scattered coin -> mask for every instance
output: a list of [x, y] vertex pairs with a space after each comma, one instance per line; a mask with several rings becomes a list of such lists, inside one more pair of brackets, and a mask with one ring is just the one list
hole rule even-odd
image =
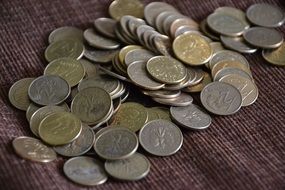
[[58, 41], [64, 40], [75, 39], [79, 41], [79, 42], [83, 42], [83, 32], [82, 30], [75, 27], [69, 26], [65, 26], [58, 28], [51, 32], [48, 38], [49, 43], [52, 43]]
[[224, 46], [228, 48], [236, 51], [242, 53], [254, 53], [258, 50], [256, 48], [252, 47], [246, 43], [243, 37], [234, 37], [220, 36], [221, 40]]
[[134, 16], [138, 18], [143, 18], [144, 16], [143, 9], [144, 11], [144, 6], [140, 1], [136, 0], [114, 0], [109, 7], [109, 13], [111, 17], [117, 20], [120, 20], [121, 17], [125, 15], [129, 15]]
[[177, 98], [181, 93], [181, 91], [179, 90], [174, 91], [162, 90], [154, 90], [156, 91], [150, 90], [143, 90], [142, 92], [146, 95], [153, 97], [162, 98], [168, 99]]
[[274, 65], [281, 66], [285, 66], [285, 43], [283, 42], [281, 46], [279, 48], [272, 50], [263, 50], [262, 54], [265, 60], [270, 63]]
[[139, 61], [146, 61], [146, 62], [150, 59], [156, 55], [152, 53], [152, 52], [145, 49], [136, 49], [129, 51], [126, 55], [124, 60], [124, 64], [125, 63], [127, 67], [134, 62]]
[[190, 105], [193, 101], [193, 98], [189, 95], [185, 93], [181, 93], [178, 97], [169, 99], [167, 98], [157, 98], [153, 97], [152, 99], [157, 102], [164, 105], [175, 106], [186, 106]]
[[94, 49], [94, 48], [89, 46], [85, 46], [84, 57], [85, 57], [89, 60], [96, 63], [110, 63], [115, 55], [119, 52], [118, 51], [117, 49], [113, 50], [106, 50]]
[[91, 62], [85, 59], [81, 59], [79, 60], [82, 65], [83, 66], [85, 71], [85, 75], [87, 78], [96, 76], [98, 73], [99, 67], [95, 64], [94, 64]]
[[224, 68], [218, 71], [214, 77], [213, 75], [214, 81], [218, 81], [224, 76], [231, 74], [236, 74], [248, 79], [251, 80], [253, 79], [251, 75], [248, 73], [238, 68], [236, 68], [228, 67]]
[[184, 88], [183, 91], [187, 92], [191, 92], [193, 93], [197, 92], [201, 92], [205, 87], [206, 86], [210, 83], [212, 82], [212, 78], [211, 78], [210, 74], [209, 74], [206, 72], [204, 72], [204, 76], [202, 81], [198, 84]]
[[242, 70], [250, 74], [250, 71], [248, 67], [242, 63], [238, 61], [234, 61], [224, 60], [226, 61], [221, 61], [215, 64], [213, 67], [211, 72], [213, 77], [221, 70], [225, 68], [237, 68]]
[[115, 32], [115, 28], [117, 23], [116, 20], [115, 20], [108, 18], [99, 18], [94, 21], [94, 25], [97, 31], [101, 33], [103, 35], [107, 37], [114, 38], [116, 38]]

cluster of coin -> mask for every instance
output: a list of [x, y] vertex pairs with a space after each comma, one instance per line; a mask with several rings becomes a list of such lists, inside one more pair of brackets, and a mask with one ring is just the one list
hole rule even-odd
[[[265, 48], [263, 55], [269, 62], [279, 65], [285, 65], [283, 36], [274, 30], [267, 27], [278, 27], [285, 21], [278, 8], [265, 4], [257, 4], [250, 7], [246, 14], [236, 8], [226, 7], [219, 8], [199, 25], [192, 19], [182, 14], [172, 6], [163, 2], [152, 2], [145, 7], [139, 0], [114, 0], [109, 7], [109, 13], [112, 18], [99, 18], [94, 21], [94, 26], [83, 31], [74, 27], [60, 27], [49, 34], [49, 45], [45, 52], [45, 58], [49, 62], [44, 71], [44, 75], [37, 78], [26, 78], [16, 82], [9, 90], [9, 101], [17, 108], [25, 111], [32, 133], [41, 140], [29, 137], [18, 137], [12, 142], [16, 153], [24, 158], [41, 162], [49, 162], [56, 159], [56, 153], [66, 157], [74, 157], [66, 161], [63, 169], [65, 174], [70, 180], [83, 185], [98, 185], [107, 181], [108, 176], [122, 180], [138, 180], [143, 178], [150, 172], [150, 163], [145, 156], [137, 152], [139, 144], [148, 153], [157, 156], [168, 156], [177, 152], [182, 146], [183, 136], [178, 126], [194, 130], [206, 129], [211, 123], [211, 117], [200, 107], [194, 104], [190, 93], [201, 92], [200, 97], [202, 104], [206, 110], [217, 115], [230, 115], [235, 113], [243, 106], [248, 106], [255, 102], [258, 96], [258, 89], [254, 81], [248, 61], [241, 53], [254, 53], [258, 47]], [[166, 106], [148, 108], [136, 102], [125, 102], [133, 89], [126, 89], [126, 83], [137, 86], [143, 94], [149, 96], [156, 102]], [[95, 155], [104, 160], [105, 164], [94, 158]], [[261, 26], [250, 28], [250, 23]], [[274, 11], [273, 17], [266, 17]], [[252, 36], [252, 31], [257, 34]], [[222, 43], [216, 41], [221, 39]]]

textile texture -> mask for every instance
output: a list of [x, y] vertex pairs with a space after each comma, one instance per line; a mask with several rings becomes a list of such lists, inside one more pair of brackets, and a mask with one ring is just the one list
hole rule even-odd
[[[151, 172], [145, 179], [135, 182], [121, 182], [110, 179], [107, 183], [90, 189], [112, 189], [116, 190], [125, 189], [145, 189], [152, 190], [164, 189], [218, 190], [249, 189], [280, 190], [285, 188], [285, 68], [273, 66], [265, 62], [261, 55], [261, 50], [254, 54], [246, 56], [251, 66], [252, 72], [259, 90], [259, 98], [254, 105], [242, 108], [238, 113], [231, 116], [213, 116], [212, 125], [206, 130], [197, 132], [183, 130], [184, 143], [179, 152], [172, 156], [166, 157], [156, 157], [148, 155], [151, 165]], [[99, 17], [108, 17], [108, 7], [111, 2], [110, 0], [0, 0], [0, 96], [0, 189], [7, 190], [74, 190], [86, 188], [69, 181], [64, 175], [62, 169], [65, 159], [59, 156], [56, 161], [46, 164], [36, 163], [22, 159], [15, 154], [11, 144], [14, 138], [22, 135], [33, 136], [25, 117], [25, 113], [16, 109], [9, 103], [7, 94], [11, 85], [18, 80], [25, 77], [36, 77], [41, 75], [47, 63], [44, 59], [44, 51], [48, 44], [48, 34], [54, 29], [61, 26], [76, 26], [82, 29], [92, 26], [93, 21]], [[285, 1], [279, 0], [167, 0], [168, 3], [172, 4], [184, 14], [191, 17], [199, 22], [220, 6], [232, 6], [245, 10], [251, 5], [258, 2], [267, 2], [276, 5], [285, 11]], [[279, 28], [285, 37], [285, 26]], [[198, 94], [195, 98], [195, 103], [200, 104]], [[139, 96], [140, 101], [145, 97]], [[147, 0], [143, 3], [151, 2]]]

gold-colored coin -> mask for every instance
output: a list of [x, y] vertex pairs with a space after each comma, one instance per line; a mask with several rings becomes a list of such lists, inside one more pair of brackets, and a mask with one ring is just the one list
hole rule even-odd
[[83, 55], [84, 51], [84, 47], [81, 41], [69, 39], [68, 40], [64, 40], [56, 41], [50, 44], [47, 48], [45, 52], [45, 59], [49, 62], [59, 58], [67, 57], [79, 60]]
[[206, 63], [211, 59], [213, 52], [213, 51], [210, 44], [201, 35], [192, 33], [184, 33], [186, 34], [181, 35], [174, 40], [173, 45], [173, 50], [178, 59], [187, 64], [195, 66], [197, 65], [201, 65]]
[[265, 60], [270, 63], [274, 65], [281, 66], [285, 66], [285, 42], [283, 42], [281, 46], [279, 48], [272, 50], [263, 50], [262, 54]]
[[125, 15], [129, 15], [134, 16], [138, 18], [143, 18], [144, 16], [144, 5], [138, 0], [116, 0], [112, 2], [109, 8], [109, 13], [112, 18], [116, 20], [120, 20], [121, 17]]
[[77, 118], [74, 114], [67, 112], [58, 112], [47, 116], [46, 118], [41, 121], [39, 129], [39, 135], [43, 141], [51, 145], [62, 145], [70, 143], [76, 139], [80, 134], [82, 129], [82, 125], [80, 119]]
[[[151, 117], [154, 118], [155, 116], [155, 121], [157, 119], [162, 119], [166, 120], [171, 121], [171, 118], [170, 113], [168, 108], [162, 107], [153, 107], [148, 109], [152, 110], [151, 111], [149, 115], [148, 113], [149, 118], [151, 113], [152, 114], [156, 115]], [[150, 120], [149, 120], [147, 121], [152, 121]]]
[[70, 58], [59, 58], [49, 63], [47, 67], [45, 68], [44, 73], [46, 75], [57, 75], [61, 77], [66, 80], [71, 87], [75, 86], [83, 79], [85, 75], [85, 71], [83, 65], [78, 61], [74, 59]]
[[[121, 49], [118, 56], [119, 56], [119, 61], [122, 63], [124, 63], [125, 58], [126, 54], [131, 51], [137, 49], [143, 49], [143, 48], [142, 46], [134, 45], [131, 45], [127, 46]], [[126, 65], [124, 64], [122, 65], [125, 65], [126, 68]]]
[[190, 86], [184, 89], [185, 92], [201, 92], [204, 88], [207, 85], [212, 82], [212, 79], [209, 73], [205, 72], [203, 72], [204, 76], [202, 81], [198, 84], [193, 86]]
[[129, 129], [134, 132], [140, 130], [147, 121], [148, 117], [148, 114], [146, 108], [140, 104], [131, 102], [127, 102], [129, 103], [123, 103], [114, 118], [114, 119], [111, 124], [113, 126], [125, 127]]
[[251, 76], [251, 73], [248, 67], [244, 64], [238, 61], [224, 60], [225, 61], [221, 61], [214, 65], [211, 72], [213, 78], [215, 77], [218, 72], [222, 69], [230, 67], [233, 68], [237, 68], [242, 70], [250, 74]]
[[10, 89], [8, 95], [10, 103], [15, 107], [21, 110], [22, 110], [26, 111], [30, 104], [31, 103], [29, 99], [28, 93], [28, 89], [34, 78], [26, 78], [22, 79], [13, 84]]
[[98, 66], [97, 65], [93, 63], [88, 60], [84, 59], [81, 59], [79, 60], [82, 65], [83, 66], [85, 71], [85, 75], [87, 78], [96, 76], [98, 74], [99, 70]]

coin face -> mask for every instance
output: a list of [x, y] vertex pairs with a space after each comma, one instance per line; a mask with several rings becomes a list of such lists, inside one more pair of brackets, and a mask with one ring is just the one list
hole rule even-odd
[[246, 14], [249, 21], [254, 24], [257, 25], [265, 27], [277, 27], [281, 26], [284, 22], [285, 20], [285, 16], [284, 11], [282, 11], [279, 7], [272, 5], [264, 3], [259, 3], [261, 4], [256, 4], [252, 5], [247, 9]]
[[270, 28], [260, 27], [251, 27], [250, 29], [246, 30], [243, 36], [246, 41], [247, 42], [253, 46], [267, 49], [271, 49], [278, 48], [283, 42], [283, 34], [278, 31]]
[[152, 53], [152, 52], [145, 49], [136, 49], [129, 51], [126, 55], [124, 60], [124, 64], [125, 62], [126, 66], [128, 66], [134, 62], [137, 61], [143, 61], [147, 62], [150, 59], [156, 55]]
[[101, 162], [93, 158], [84, 156], [83, 156], [71, 158], [67, 161], [66, 161], [63, 167], [64, 174], [72, 181], [78, 184], [82, 185], [91, 186], [98, 185], [102, 184], [106, 182], [108, 178], [106, 173]]
[[25, 78], [20, 80], [15, 83], [10, 87], [8, 96], [9, 98], [10, 103], [15, 107], [21, 110], [22, 110], [26, 111], [31, 102], [30, 102], [28, 94], [28, 89], [34, 78]]
[[82, 130], [81, 122], [76, 116], [71, 113], [67, 112], [57, 112], [59, 113], [54, 113], [50, 115], [49, 115], [42, 120], [39, 127], [39, 135], [43, 141], [51, 145], [62, 145], [70, 143], [76, 139], [80, 134]]
[[242, 102], [242, 97], [238, 89], [231, 85], [226, 83], [220, 82], [214, 82], [209, 84], [201, 91], [200, 98], [203, 105], [206, 109], [212, 113], [219, 115], [230, 115], [235, 113], [241, 108]]
[[226, 47], [235, 51], [242, 53], [254, 53], [258, 50], [257, 49], [251, 46], [246, 43], [243, 37], [234, 37], [220, 36], [221, 40], [225, 47]]
[[238, 61], [231, 61], [225, 60], [227, 61], [221, 61], [214, 65], [211, 72], [213, 77], [221, 70], [225, 68], [237, 68], [242, 70], [250, 74], [250, 70], [247, 66], [242, 63]]
[[95, 87], [91, 87], [93, 88], [87, 88], [80, 91], [75, 97], [72, 102], [71, 107], [71, 112], [75, 114], [82, 122], [90, 125], [94, 125], [101, 121], [105, 116], [109, 113], [112, 106], [112, 101], [110, 96], [108, 92], [107, 92], [103, 89]]
[[208, 37], [213, 40], [217, 41], [221, 40], [220, 39], [217, 33], [213, 32], [209, 27], [207, 23], [207, 19], [204, 19], [200, 24], [200, 30]]
[[57, 75], [66, 80], [71, 87], [75, 86], [82, 80], [85, 75], [85, 71], [83, 65], [78, 61], [74, 59], [68, 58], [59, 58], [49, 63], [47, 67], [45, 68], [44, 73], [46, 75]]
[[184, 65], [180, 62], [172, 58], [164, 56], [158, 56], [151, 58], [147, 63], [147, 70], [150, 75], [155, 79], [160, 82], [168, 84], [176, 84], [182, 81], [186, 78], [187, 74], [187, 71]]
[[154, 155], [159, 156], [168, 156], [174, 154], [181, 148], [183, 141], [183, 137], [181, 132], [179, 128], [174, 124], [166, 120], [156, 120], [148, 123], [140, 130], [139, 137], [140, 145], [148, 152]]
[[182, 126], [188, 129], [199, 130], [208, 128], [210, 125], [212, 120], [210, 116], [204, 112], [203, 112], [201, 108], [193, 104], [190, 105], [185, 107], [171, 107], [170, 110], [171, 116], [175, 122], [176, 121], [180, 126]]
[[104, 50], [96, 49], [92, 47], [88, 46], [85, 46], [84, 56], [89, 60], [93, 62], [102, 63], [110, 63], [114, 57], [118, 52], [118, 50]]
[[28, 91], [29, 98], [35, 103], [41, 105], [57, 105], [61, 103], [67, 99], [70, 93], [70, 88], [69, 84], [65, 80], [58, 76], [52, 75], [45, 75], [37, 78], [30, 84]]
[[188, 33], [181, 35], [174, 40], [173, 45], [173, 49], [176, 56], [182, 61], [187, 64], [192, 65], [200, 65], [204, 64], [209, 61], [212, 55], [212, 49], [210, 45], [201, 35], [189, 33]]
[[112, 126], [116, 126], [125, 127], [134, 132], [135, 132], [141, 129], [146, 122], [148, 117], [146, 109], [141, 105], [137, 103], [127, 102], [129, 103], [123, 103], [115, 116], [115, 117], [112, 123], [111, 124]]
[[172, 51], [172, 43], [170, 39], [169, 38], [169, 37], [162, 35], [154, 35], [152, 39], [152, 41], [156, 50], [159, 54], [167, 56], [171, 56], [173, 54]]
[[116, 38], [115, 32], [116, 22], [117, 24], [116, 20], [109, 18], [99, 18], [94, 21], [94, 25], [97, 31], [101, 33], [103, 35], [110, 38]]
[[117, 1], [113, 1], [109, 7], [109, 13], [112, 18], [116, 20], [120, 20], [121, 17], [125, 15], [130, 15], [139, 18], [143, 18], [144, 16], [143, 9], [144, 11], [144, 6], [140, 1], [136, 0], [115, 0]]
[[78, 138], [74, 140], [74, 141], [70, 143], [65, 145], [59, 146], [54, 147], [54, 150], [59, 154], [64, 156], [73, 157], [82, 155], [89, 151], [93, 146], [95, 139], [95, 135], [93, 131], [88, 125], [84, 124], [82, 126], [82, 130]]
[[169, 99], [165, 98], [157, 98], [153, 97], [152, 99], [157, 102], [164, 105], [175, 106], [186, 106], [190, 105], [193, 101], [192, 95], [191, 97], [190, 95], [185, 93], [181, 93], [178, 97]]
[[84, 47], [82, 42], [77, 40], [69, 39], [65, 39], [67, 40], [62, 40], [56, 41], [50, 44], [45, 51], [45, 59], [49, 62], [50, 62], [56, 59], [60, 58], [69, 57], [67, 58], [80, 59], [83, 55], [84, 51]]
[[279, 66], [285, 66], [285, 43], [283, 42], [281, 46], [278, 48], [274, 50], [263, 50], [262, 54], [265, 60], [272, 64]]
[[132, 181], [139, 180], [145, 177], [146, 177], [150, 170], [150, 163], [146, 157], [141, 154], [137, 153], [134, 154], [128, 158], [123, 160], [116, 160], [110, 161], [112, 160], [107, 160], [105, 163], [105, 169], [108, 174], [113, 177], [120, 180]]
[[65, 26], [58, 28], [52, 31], [49, 36], [48, 39], [49, 43], [52, 43], [57, 41], [64, 40], [74, 39], [80, 41], [78, 42], [83, 42], [83, 31], [75, 27], [69, 26]]
[[52, 148], [50, 148], [42, 143], [40, 140], [34, 138], [22, 136], [23, 137], [17, 137], [17, 138], [13, 140], [12, 144], [15, 151], [19, 156], [25, 159], [26, 159], [38, 162], [50, 162], [56, 159], [56, 154]]
[[124, 159], [129, 157], [135, 153], [138, 147], [138, 140], [136, 134], [125, 128], [117, 127], [113, 127], [106, 131], [101, 134], [96, 140], [94, 146], [94, 148], [97, 154], [101, 157], [108, 160], [119, 160]]

